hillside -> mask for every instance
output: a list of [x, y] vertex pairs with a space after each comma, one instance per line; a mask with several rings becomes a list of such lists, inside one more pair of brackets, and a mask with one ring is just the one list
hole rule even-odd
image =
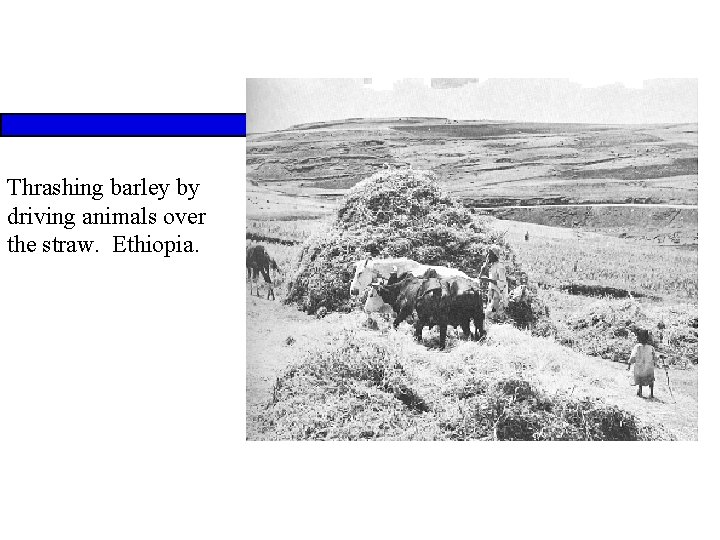
[[625, 126], [600, 126], [577, 124], [537, 124], [461, 122], [442, 119], [389, 119], [385, 120], [355, 120], [247, 136], [247, 180], [285, 194], [329, 197], [340, 194], [387, 163], [410, 165], [415, 168], [433, 170], [454, 196], [465, 199], [470, 204], [488, 202], [499, 205], [514, 202], [559, 199], [568, 202], [625, 202], [629, 200], [683, 204], [697, 204], [697, 125]]

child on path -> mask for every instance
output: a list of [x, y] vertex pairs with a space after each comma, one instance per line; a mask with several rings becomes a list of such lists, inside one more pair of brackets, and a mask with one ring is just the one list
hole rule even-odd
[[637, 331], [638, 342], [633, 348], [628, 365], [628, 371], [634, 363], [634, 385], [638, 386], [637, 396], [643, 397], [642, 392], [643, 386], [649, 386], [650, 390], [650, 398], [653, 399], [654, 383], [655, 377], [654, 372], [656, 355], [654, 347], [650, 343], [650, 334], [648, 330], [642, 329]]

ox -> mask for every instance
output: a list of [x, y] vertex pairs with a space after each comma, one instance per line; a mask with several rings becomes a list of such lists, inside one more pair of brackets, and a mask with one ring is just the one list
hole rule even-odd
[[267, 298], [275, 299], [273, 284], [270, 275], [270, 270], [279, 271], [277, 264], [268, 254], [264, 246], [260, 245], [248, 246], [246, 253], [246, 260], [247, 276], [250, 281], [250, 295], [252, 295], [253, 285], [254, 281], [256, 284], [256, 293], [260, 297], [259, 286], [257, 280], [259, 275], [262, 274], [264, 280], [268, 285], [268, 291]]
[[[445, 278], [440, 276], [435, 270], [431, 269], [418, 278], [408, 273], [402, 275], [398, 283], [385, 285], [372, 284], [378, 295], [398, 314], [393, 324], [395, 328], [413, 312], [417, 311], [417, 320], [415, 324], [415, 336], [418, 341], [422, 341], [422, 331], [425, 326], [440, 325], [440, 345], [443, 349], [446, 344], [447, 326], [461, 327], [466, 339], [471, 337], [478, 340], [484, 336], [484, 314], [481, 288], [477, 281], [462, 276]], [[470, 330], [470, 319], [476, 327], [473, 335]]]

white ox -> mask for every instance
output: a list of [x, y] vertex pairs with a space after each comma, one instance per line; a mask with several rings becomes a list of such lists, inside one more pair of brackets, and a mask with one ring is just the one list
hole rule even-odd
[[466, 274], [459, 270], [442, 266], [435, 266], [425, 265], [406, 258], [372, 260], [369, 258], [355, 263], [355, 271], [354, 278], [350, 286], [350, 294], [357, 295], [375, 281], [379, 279], [386, 280], [390, 278], [391, 273], [396, 272], [398, 276], [405, 272], [409, 272], [418, 277], [429, 269], [434, 269], [440, 277], [468, 277]]
[[363, 308], [367, 314], [394, 315], [394, 309], [382, 299], [379, 294], [374, 288], [369, 288], [368, 295]]

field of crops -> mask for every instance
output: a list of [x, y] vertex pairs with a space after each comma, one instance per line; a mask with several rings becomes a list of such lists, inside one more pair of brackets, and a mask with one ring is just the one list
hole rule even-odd
[[[518, 260], [534, 282], [555, 288], [579, 285], [598, 288], [601, 294], [602, 288], [629, 291], [637, 296], [642, 295], [696, 303], [698, 298], [697, 251], [670, 246], [660, 247], [647, 242], [616, 238], [599, 234], [504, 220], [493, 220], [493, 227], [506, 232], [507, 239], [514, 248]], [[261, 240], [284, 270], [289, 269], [299, 251], [299, 245], [314, 232], [320, 230], [325, 223], [317, 220], [282, 221], [274, 220], [250, 220], [246, 231], [264, 238], [284, 240], [297, 245], [284, 245]], [[524, 239], [526, 232], [530, 237], [528, 242]]]
[[246, 235], [257, 235], [258, 238], [268, 239], [264, 242], [278, 243], [274, 241], [283, 241], [283, 243], [301, 243], [320, 227], [320, 220], [255, 220], [249, 219], [246, 225]]
[[[574, 285], [625, 290], [637, 294], [696, 303], [698, 298], [697, 251], [669, 246], [661, 247], [645, 241], [616, 238], [604, 235], [506, 220], [494, 220], [493, 227], [506, 232], [510, 244], [514, 246], [518, 260], [533, 280], [543, 285], [558, 287]], [[525, 240], [525, 233], [529, 233], [529, 241]]]

